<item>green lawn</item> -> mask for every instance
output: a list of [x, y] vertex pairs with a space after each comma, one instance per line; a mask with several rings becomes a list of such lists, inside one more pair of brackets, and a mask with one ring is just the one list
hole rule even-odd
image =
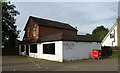
[[120, 58], [120, 53], [113, 53], [112, 56], [112, 58]]

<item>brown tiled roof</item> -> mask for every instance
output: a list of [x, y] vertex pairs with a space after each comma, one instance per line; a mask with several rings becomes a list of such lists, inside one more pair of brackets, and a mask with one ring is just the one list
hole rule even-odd
[[85, 42], [100, 42], [98, 39], [90, 35], [74, 35], [62, 33], [57, 33], [59, 34], [50, 35], [45, 37], [41, 37], [41, 41], [43, 42], [48, 41], [61, 41], [59, 40], [64, 41], [72, 41]]
[[61, 33], [59, 33], [57, 34], [50, 35], [48, 36], [42, 37], [38, 39], [28, 40], [29, 41], [24, 41], [24, 43], [40, 43], [45, 42], [58, 41], [71, 41], [84, 42], [102, 42], [100, 41], [96, 38], [92, 36], [88, 35], [74, 35]]
[[[46, 19], [34, 17], [32, 16], [30, 16], [28, 20], [28, 22], [31, 17], [32, 19], [32, 20], [38, 23], [38, 25], [43, 26], [55, 28], [65, 29], [69, 30], [73, 30], [77, 31], [77, 29], [76, 29], [70, 25], [69, 24], [56, 21]], [[25, 27], [26, 30], [26, 28], [28, 23], [27, 23]]]
[[61, 41], [59, 40], [64, 41], [76, 41], [76, 36], [70, 35], [71, 34], [57, 33], [59, 34], [55, 34], [44, 37], [41, 37], [41, 41], [43, 42], [48, 41]]
[[99, 39], [93, 36], [89, 35], [77, 35], [77, 39], [80, 41], [87, 42], [101, 42]]

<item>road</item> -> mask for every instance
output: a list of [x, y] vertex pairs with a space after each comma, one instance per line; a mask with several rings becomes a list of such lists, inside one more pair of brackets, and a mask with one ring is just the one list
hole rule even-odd
[[66, 62], [63, 63], [50, 61], [46, 60], [32, 58], [23, 56], [2, 56], [2, 70], [5, 71], [118, 71], [118, 59], [114, 58], [108, 58], [100, 60], [89, 59], [76, 61]]

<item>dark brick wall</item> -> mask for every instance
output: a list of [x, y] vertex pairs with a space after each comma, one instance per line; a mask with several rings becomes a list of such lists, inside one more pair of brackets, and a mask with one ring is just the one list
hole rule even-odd
[[54, 28], [42, 26], [40, 26], [40, 37], [43, 37], [47, 35], [55, 34], [64, 32], [65, 33], [70, 34], [77, 35], [77, 31], [70, 30], [62, 29]]
[[[30, 37], [28, 38], [32, 38], [33, 34], [32, 36], [33, 33], [33, 29], [32, 31], [34, 25], [36, 25], [36, 36], [33, 38], [38, 38], [39, 36], [39, 26], [36, 24], [38, 23], [36, 23], [31, 19], [28, 24], [26, 30], [25, 31], [26, 33], [29, 27], [30, 33]], [[27, 34], [27, 32], [24, 38], [27, 39], [28, 39]]]
[[[31, 38], [32, 37], [32, 33], [33, 31], [32, 30], [34, 25], [37, 25], [36, 30], [37, 35], [36, 36], [35, 38], [39, 38], [42, 37], [53, 34], [62, 33], [63, 32], [69, 34], [77, 35], [77, 31], [64, 29], [56, 28], [43, 26], [38, 26], [38, 23], [35, 22], [31, 19], [28, 24], [26, 30], [25, 31], [26, 33], [29, 27], [30, 33]], [[27, 34], [27, 32], [25, 36], [24, 35], [25, 40], [28, 39]]]

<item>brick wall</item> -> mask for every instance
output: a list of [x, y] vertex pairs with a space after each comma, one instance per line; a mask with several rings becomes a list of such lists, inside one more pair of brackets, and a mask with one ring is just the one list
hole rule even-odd
[[76, 35], [77, 33], [77, 31], [70, 30], [62, 29], [54, 28], [42, 26], [40, 26], [40, 37], [42, 37], [48, 35], [60, 33], [64, 32], [64, 33]]
[[[28, 35], [27, 37], [28, 33], [26, 33], [25, 38], [27, 41], [27, 39], [38, 38], [39, 36], [39, 26], [37, 25], [38, 24], [33, 21], [32, 22], [32, 18], [29, 22], [25, 31], [26, 32], [29, 30], [30, 34], [29, 32], [29, 38]], [[33, 36], [33, 28], [35, 24], [36, 26], [36, 36]]]
[[53, 34], [62, 33], [63, 32], [69, 34], [77, 35], [77, 31], [69, 30], [65, 29], [55, 28], [43, 26], [39, 26], [38, 23], [34, 22], [31, 18], [28, 24], [26, 30], [25, 28], [25, 32], [27, 32], [29, 28], [30, 32], [30, 37], [27, 36], [28, 33], [26, 33], [25, 37], [24, 35], [25, 40], [28, 40], [32, 38], [33, 31], [32, 30], [34, 25], [36, 25], [36, 33], [37, 35], [33, 38], [38, 38], [42, 37]]

